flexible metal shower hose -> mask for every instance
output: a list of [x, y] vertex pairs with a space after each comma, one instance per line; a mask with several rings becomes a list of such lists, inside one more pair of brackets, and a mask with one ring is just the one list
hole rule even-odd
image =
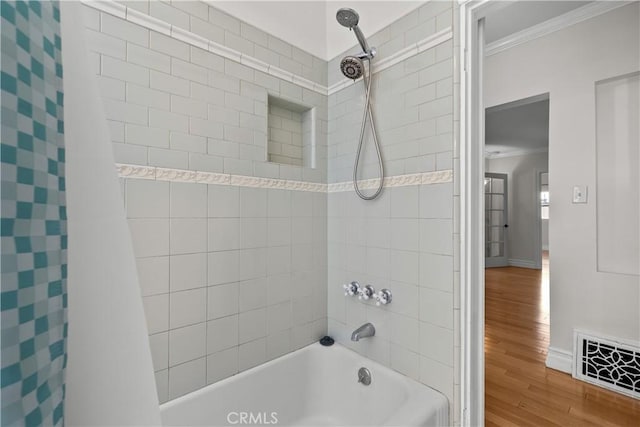
[[[353, 176], [353, 180], [354, 188], [358, 196], [365, 200], [372, 200], [379, 196], [382, 191], [384, 183], [384, 168], [379, 144], [376, 131], [372, 112], [370, 102], [372, 76], [371, 75], [367, 78], [365, 69], [363, 69], [363, 80], [365, 88], [366, 97], [360, 134], [359, 142], [356, 155]], [[358, 185], [358, 170], [364, 138], [364, 134], [367, 118], [368, 116], [371, 126], [372, 134], [377, 155], [378, 161], [380, 180], [377, 190], [373, 194], [368, 196], [362, 193]], [[371, 71], [371, 63], [369, 59], [369, 69]]]

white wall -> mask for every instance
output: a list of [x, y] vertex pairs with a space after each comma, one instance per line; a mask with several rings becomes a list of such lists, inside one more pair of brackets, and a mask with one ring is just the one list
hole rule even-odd
[[[210, 4], [257, 27], [325, 60], [331, 59], [340, 52], [352, 46], [355, 41], [353, 33], [339, 25], [335, 17], [338, 8], [347, 7], [355, 9], [360, 15], [360, 26], [366, 36], [373, 34], [401, 18], [422, 4], [423, 0], [398, 1], [400, 0], [384, 1], [377, 0], [335, 1], [231, 1], [209, 0]], [[292, 21], [291, 17], [297, 17], [296, 21]]]
[[[573, 328], [584, 328], [599, 333], [629, 339], [640, 340], [640, 284], [637, 276], [597, 272], [596, 264], [596, 177], [595, 82], [605, 79], [637, 71], [640, 63], [640, 27], [638, 20], [640, 4], [635, 3], [530, 42], [486, 58], [485, 67], [485, 105], [488, 107], [543, 93], [550, 92], [549, 173], [552, 202], [550, 209], [550, 227], [551, 347], [571, 353]], [[589, 189], [589, 200], [587, 204], [572, 204], [572, 189], [573, 185], [587, 185]]]
[[539, 258], [538, 228], [536, 224], [536, 215], [540, 216], [539, 205], [537, 201], [536, 173], [547, 171], [548, 161], [548, 153], [534, 153], [525, 155], [500, 158], [488, 159], [486, 172], [504, 173], [508, 175], [508, 221], [507, 254], [510, 264], [535, 268]]
[[542, 219], [541, 227], [542, 239], [542, 250], [549, 250], [549, 219]]

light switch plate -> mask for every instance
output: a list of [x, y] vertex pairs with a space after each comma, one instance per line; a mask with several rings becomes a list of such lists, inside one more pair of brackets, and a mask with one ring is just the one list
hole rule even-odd
[[588, 197], [588, 187], [586, 186], [574, 186], [573, 189], [573, 203], [576, 204], [582, 203], [581, 204], [587, 203]]

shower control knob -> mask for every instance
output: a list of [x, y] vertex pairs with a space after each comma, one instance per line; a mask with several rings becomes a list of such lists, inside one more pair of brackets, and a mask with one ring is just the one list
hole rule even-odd
[[360, 284], [359, 286], [358, 282], [353, 281], [348, 284], [343, 284], [343, 288], [345, 292], [345, 296], [354, 296], [358, 294], [359, 294], [360, 288]]
[[362, 300], [367, 300], [374, 297], [375, 293], [375, 289], [371, 285], [367, 285], [360, 289], [359, 294], [359, 299]]
[[375, 293], [376, 304], [377, 306], [384, 305], [391, 303], [392, 299], [392, 295], [390, 291], [387, 289], [383, 289], [376, 294]]

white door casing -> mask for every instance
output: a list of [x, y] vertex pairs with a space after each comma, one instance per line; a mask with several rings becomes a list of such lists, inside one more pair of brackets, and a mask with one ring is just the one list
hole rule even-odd
[[460, 79], [460, 190], [460, 237], [461, 241], [460, 256], [461, 354], [462, 362], [460, 366], [461, 389], [460, 394], [461, 424], [467, 426], [484, 425], [484, 259], [479, 257], [484, 253], [484, 230], [483, 215], [478, 214], [484, 210], [483, 184], [484, 168], [484, 111], [482, 99], [482, 62], [484, 55], [484, 22], [478, 12], [492, 6], [488, 1], [464, 1], [460, 3]]

